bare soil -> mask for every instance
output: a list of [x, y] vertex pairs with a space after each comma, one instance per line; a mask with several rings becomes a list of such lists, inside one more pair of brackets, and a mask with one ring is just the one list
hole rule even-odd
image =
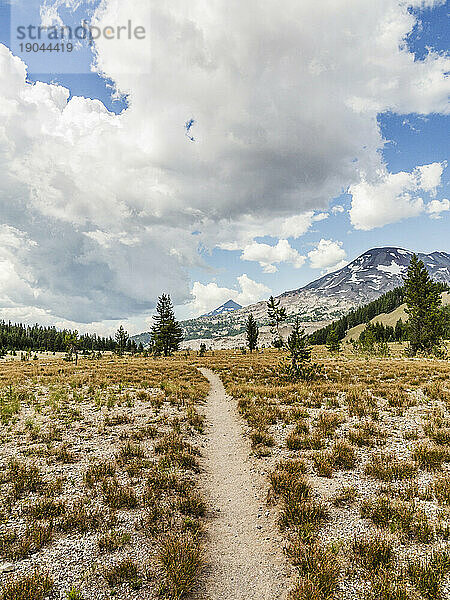
[[203, 375], [209, 380], [211, 387], [204, 411], [207, 425], [203, 464], [205, 471], [203, 482], [203, 492], [209, 508], [206, 524], [207, 532], [207, 546], [206, 567], [203, 584], [207, 594], [200, 597], [210, 600], [280, 600], [286, 598], [289, 587], [290, 570], [282, 551], [283, 541], [277, 529], [274, 516], [266, 506], [267, 485], [266, 478], [250, 457], [250, 444], [243, 434], [243, 425], [234, 400], [226, 394], [220, 378], [208, 369], [200, 369]]

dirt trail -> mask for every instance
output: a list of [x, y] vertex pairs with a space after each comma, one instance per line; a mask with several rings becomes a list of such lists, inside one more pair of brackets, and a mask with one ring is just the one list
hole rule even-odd
[[208, 378], [211, 387], [205, 409], [206, 422], [208, 427], [204, 452], [204, 493], [209, 505], [209, 517], [207, 521], [207, 540], [208, 544], [207, 565], [204, 584], [206, 595], [201, 597], [211, 600], [280, 600], [285, 598], [288, 587], [288, 567], [282, 552], [282, 541], [275, 524], [265, 505], [267, 486], [262, 475], [256, 470], [249, 457], [250, 445], [243, 435], [242, 424], [234, 400], [227, 396], [220, 378], [210, 370], [200, 369], [203, 375]]

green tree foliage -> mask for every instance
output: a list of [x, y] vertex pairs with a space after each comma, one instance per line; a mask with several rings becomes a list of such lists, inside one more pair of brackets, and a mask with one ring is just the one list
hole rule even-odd
[[259, 329], [257, 325], [256, 321], [253, 316], [253, 314], [249, 314], [246, 324], [246, 333], [247, 345], [250, 351], [251, 352], [257, 348], [257, 344], [259, 335]]
[[158, 355], [169, 356], [174, 352], [178, 350], [183, 339], [183, 333], [180, 324], [176, 321], [170, 295], [164, 294], [158, 298], [156, 310], [156, 315], [153, 316], [154, 324], [151, 333], [152, 345], [154, 353]]
[[[0, 347], [8, 351], [34, 351], [67, 352], [66, 337], [75, 334], [70, 330], [58, 330], [54, 327], [44, 327], [37, 325], [30, 326], [18, 323], [14, 324], [10, 322], [0, 321]], [[97, 351], [111, 351], [115, 349], [116, 343], [111, 337], [107, 338], [94, 335], [83, 334], [78, 337], [78, 346], [79, 352], [86, 353]]]
[[340, 340], [344, 338], [348, 330], [356, 326], [369, 321], [380, 314], [391, 312], [400, 306], [404, 303], [404, 294], [403, 287], [399, 287], [383, 295], [378, 299], [367, 304], [352, 311], [345, 316], [329, 325], [312, 333], [310, 337], [311, 344], [326, 344], [326, 340], [329, 332], [333, 329], [336, 331]]
[[121, 325], [117, 331], [115, 335], [116, 344], [117, 346], [117, 355], [122, 356], [127, 349], [127, 344], [129, 340], [129, 336], [128, 334], [124, 329], [122, 325]]
[[328, 334], [327, 336], [326, 343], [327, 349], [328, 349], [330, 353], [335, 354], [339, 353], [341, 349], [341, 345], [339, 337], [337, 332], [335, 329], [331, 329]]
[[268, 315], [270, 322], [271, 328], [271, 332], [274, 337], [273, 342], [274, 347], [281, 348], [284, 342], [280, 333], [280, 324], [286, 320], [287, 316], [285, 308], [280, 306], [280, 300], [270, 296], [270, 297], [267, 303], [267, 309]]
[[440, 309], [441, 303], [441, 291], [439, 287], [431, 278], [423, 262], [413, 255], [408, 270], [404, 285], [406, 305], [409, 317], [407, 326], [411, 353], [414, 355], [420, 352], [430, 353], [434, 349], [438, 347], [442, 337], [442, 314]]
[[79, 363], [78, 362], [78, 354], [79, 342], [78, 331], [74, 331], [66, 334], [65, 339], [66, 351], [66, 355], [65, 359], [71, 362], [73, 354], [75, 356], [75, 364]]
[[445, 340], [450, 340], [450, 305], [446, 305], [448, 306], [444, 306], [441, 310], [441, 316], [442, 330], [443, 336]]
[[[344, 338], [348, 330], [360, 324], [367, 323], [377, 316], [383, 313], [390, 313], [405, 302], [404, 287], [399, 287], [386, 293], [379, 298], [361, 307], [352, 311], [340, 319], [334, 322], [329, 325], [314, 332], [310, 336], [310, 343], [314, 345], [321, 345], [326, 344], [326, 340], [329, 332], [333, 329], [337, 331], [340, 341]], [[448, 285], [441, 283], [436, 283], [437, 288], [441, 292], [448, 290]]]
[[373, 324], [369, 323], [359, 337], [357, 341], [353, 341], [353, 348], [356, 353], [373, 356], [380, 356], [384, 357], [389, 355], [389, 350], [388, 341], [394, 334], [394, 328], [390, 327], [385, 327], [381, 324], [377, 323]]
[[311, 350], [308, 338], [303, 327], [302, 329], [299, 319], [296, 317], [292, 332], [287, 340], [287, 350], [288, 350], [292, 366], [295, 370], [297, 364], [304, 362], [309, 361], [311, 357]]
[[323, 367], [311, 362], [311, 349], [308, 337], [305, 332], [304, 328], [301, 327], [299, 319], [296, 318], [291, 335], [287, 339], [286, 347], [288, 352], [288, 359], [280, 364], [279, 369], [279, 375], [284, 378], [290, 381], [303, 380], [310, 380], [315, 379], [323, 374]]

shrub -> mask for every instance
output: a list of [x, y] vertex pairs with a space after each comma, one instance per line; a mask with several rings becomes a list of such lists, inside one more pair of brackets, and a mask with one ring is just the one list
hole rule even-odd
[[415, 539], [423, 543], [431, 543], [434, 539], [434, 533], [433, 528], [429, 522], [425, 512], [417, 507], [413, 502], [407, 502], [399, 500], [391, 500], [384, 496], [374, 499], [367, 499], [362, 503], [360, 512], [362, 517], [371, 519], [374, 524], [383, 527], [389, 528], [393, 531], [399, 531], [411, 539]]
[[370, 459], [365, 468], [365, 474], [383, 481], [388, 481], [408, 479], [417, 473], [417, 467], [409, 461], [397, 460], [393, 455], [384, 453], [373, 454]]
[[127, 558], [111, 566], [104, 569], [103, 575], [110, 586], [114, 586], [119, 585], [125, 582], [131, 582], [137, 580], [139, 571], [137, 565], [131, 559]]
[[370, 572], [375, 571], [381, 567], [387, 568], [393, 560], [393, 550], [390, 541], [379, 535], [372, 535], [374, 536], [356, 538], [353, 540], [351, 548], [354, 559], [361, 567]]
[[436, 498], [440, 504], [450, 504], [450, 475], [446, 475], [436, 480], [433, 486], [434, 492]]
[[318, 475], [324, 477], [331, 478], [333, 474], [333, 462], [329, 452], [320, 451], [313, 454], [313, 463]]
[[340, 440], [335, 443], [331, 450], [331, 458], [333, 462], [334, 466], [339, 467], [343, 469], [350, 469], [354, 468], [357, 460], [356, 453], [354, 447], [344, 440]]
[[416, 446], [412, 454], [413, 459], [420, 467], [430, 471], [441, 470], [443, 462], [450, 462], [450, 452], [447, 448], [443, 448], [438, 446], [425, 443], [423, 443]]
[[176, 533], [172, 532], [164, 538], [160, 546], [158, 554], [158, 559], [162, 570], [163, 582], [161, 589], [168, 597], [176, 599], [181, 598], [192, 591], [196, 583], [203, 564], [202, 550], [198, 539], [188, 533]]
[[442, 580], [446, 574], [450, 571], [450, 553], [447, 549], [439, 552], [435, 552], [426, 560], [409, 561], [407, 570], [412, 582], [424, 597], [430, 600], [435, 600], [442, 597], [442, 591], [441, 586]]
[[51, 591], [53, 587], [53, 580], [46, 574], [39, 573], [38, 571], [34, 571], [34, 573], [18, 577], [3, 586], [0, 592], [0, 600], [43, 600]]

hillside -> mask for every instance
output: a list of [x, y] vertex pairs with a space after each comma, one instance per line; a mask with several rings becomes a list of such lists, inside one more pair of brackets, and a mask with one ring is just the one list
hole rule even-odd
[[[371, 324], [379, 323], [385, 326], [395, 327], [396, 323], [401, 319], [405, 323], [408, 319], [408, 315], [406, 311], [406, 304], [403, 304], [393, 311], [389, 313], [382, 313], [376, 316], [369, 321]], [[352, 328], [348, 331], [344, 339], [344, 342], [358, 339], [360, 335], [365, 328], [367, 324], [363, 323]], [[445, 291], [442, 295], [442, 305], [445, 306], [450, 305], [450, 293]]]
[[[388, 247], [370, 249], [344, 267], [335, 272], [326, 275], [301, 288], [283, 293], [279, 297], [282, 306], [286, 308], [288, 316], [288, 324], [298, 317], [309, 333], [343, 317], [354, 309], [375, 300], [384, 294], [402, 285], [405, 274], [413, 253], [405, 249]], [[245, 337], [245, 322], [251, 312], [261, 328], [260, 344], [270, 344], [271, 336], [267, 315], [266, 302], [262, 301], [252, 305], [225, 313], [220, 308], [207, 315], [182, 322], [185, 338], [184, 347], [198, 348], [201, 342], [216, 348], [229, 348], [243, 345]], [[450, 254], [443, 252], [434, 252], [429, 254], [418, 253], [418, 257], [423, 260], [432, 278], [443, 283], [450, 284]], [[148, 344], [150, 337], [147, 332], [132, 338], [138, 343]]]

